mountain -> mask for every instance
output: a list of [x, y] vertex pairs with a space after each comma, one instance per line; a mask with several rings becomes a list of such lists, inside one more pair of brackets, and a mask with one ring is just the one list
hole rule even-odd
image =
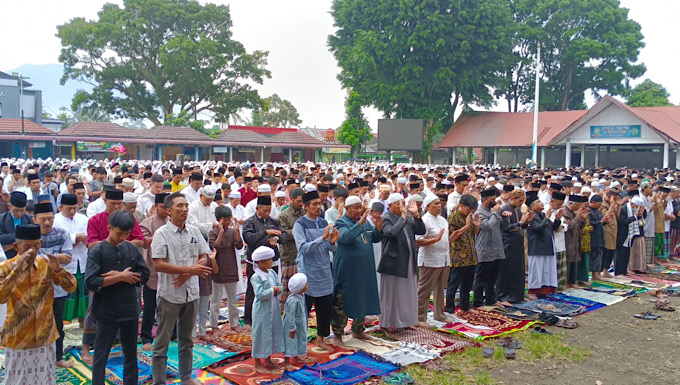
[[93, 88], [85, 83], [69, 80], [64, 86], [60, 85], [60, 80], [63, 74], [63, 66], [60, 64], [45, 64], [41, 65], [25, 64], [17, 68], [8, 70], [3, 72], [9, 73], [18, 72], [20, 75], [31, 78], [26, 80], [34, 85], [29, 89], [42, 90], [43, 109], [55, 116], [60, 113], [59, 108], [63, 106], [70, 109], [72, 98], [80, 88], [89, 91]]

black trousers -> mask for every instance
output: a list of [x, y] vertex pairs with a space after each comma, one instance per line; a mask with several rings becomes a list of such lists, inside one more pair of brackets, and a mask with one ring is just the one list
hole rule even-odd
[[63, 356], [63, 342], [65, 334], [63, 330], [63, 314], [65, 305], [68, 297], [62, 297], [60, 298], [55, 298], [53, 301], [53, 312], [56, 326], [59, 336], [55, 343], [56, 359], [57, 362], [62, 360]]
[[615, 257], [614, 268], [614, 275], [626, 275], [628, 271], [627, 267], [629, 263], [630, 255], [630, 248], [624, 247], [622, 246], [617, 248]]
[[576, 284], [578, 269], [578, 262], [568, 262], [567, 265], [567, 284], [573, 285]]
[[[254, 273], [254, 269], [252, 263], [247, 263], [246, 269], [247, 281], [247, 287], [245, 300], [244, 323], [248, 325], [252, 325], [252, 308], [254, 300], [254, 293], [250, 280]], [[278, 273], [278, 268], [276, 267], [271, 268]]]
[[474, 281], [476, 266], [455, 267], [451, 270], [446, 288], [446, 300], [445, 311], [449, 313], [455, 313], [455, 293], [460, 287], [460, 308], [465, 311], [469, 310], [470, 306], [469, 298], [469, 294], [472, 288]]
[[481, 306], [485, 303], [489, 306], [496, 304], [495, 285], [499, 273], [500, 265], [500, 260], [489, 262], [481, 262], [476, 266], [474, 288], [474, 298], [473, 307], [477, 307]]
[[615, 260], [616, 250], [610, 250], [605, 248], [603, 249], [602, 270], [606, 272], [610, 268], [613, 261]]
[[317, 327], [318, 336], [327, 337], [330, 335], [330, 326], [332, 314], [334, 310], [334, 298], [332, 294], [320, 297], [313, 297], [305, 294], [305, 300], [308, 316], [313, 305], [316, 311]]
[[129, 321], [109, 322], [97, 321], [97, 326], [95, 334], [95, 347], [93, 360], [92, 381], [93, 385], [105, 385], [105, 371], [107, 360], [118, 331], [120, 330], [120, 342], [124, 357], [123, 385], [138, 385], [137, 347], [138, 319], [129, 320]]

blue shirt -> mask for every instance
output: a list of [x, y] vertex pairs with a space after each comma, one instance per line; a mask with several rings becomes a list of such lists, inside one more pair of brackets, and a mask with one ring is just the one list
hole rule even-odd
[[297, 220], [293, 228], [293, 234], [296, 244], [298, 250], [297, 263], [298, 272], [303, 273], [307, 276], [309, 290], [306, 294], [312, 297], [320, 297], [332, 294], [334, 290], [332, 273], [330, 259], [330, 252], [337, 250], [337, 244], [333, 245], [327, 240], [322, 239], [325, 228], [328, 224], [325, 219], [320, 217], [313, 219], [306, 215]]
[[11, 212], [10, 213], [11, 217], [12, 217], [15, 229], [16, 229], [17, 226], [21, 224], [21, 216], [19, 219], [15, 218]]

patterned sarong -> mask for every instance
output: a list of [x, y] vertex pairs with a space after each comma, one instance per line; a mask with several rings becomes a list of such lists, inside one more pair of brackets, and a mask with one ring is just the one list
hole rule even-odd
[[56, 384], [55, 372], [56, 364], [55, 359], [56, 353], [54, 343], [47, 346], [31, 349], [17, 349], [5, 348], [5, 364], [6, 370], [5, 385], [11, 385], [42, 384]]
[[670, 241], [669, 245], [670, 251], [670, 257], [675, 258], [680, 257], [680, 229], [677, 229], [671, 228], [670, 235]]
[[557, 271], [558, 279], [558, 285], [557, 290], [559, 291], [563, 290], [566, 284], [567, 278], [567, 268], [566, 255], [566, 251], [562, 251], [560, 252], [556, 252]]

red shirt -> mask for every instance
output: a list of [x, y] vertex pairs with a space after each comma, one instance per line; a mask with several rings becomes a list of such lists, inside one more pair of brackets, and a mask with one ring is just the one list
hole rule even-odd
[[257, 193], [255, 190], [251, 188], [248, 192], [245, 191], [245, 187], [242, 188], [238, 190], [241, 194], [241, 205], [245, 207], [248, 203], [254, 199], [257, 199]]
[[[94, 242], [102, 241], [108, 238], [109, 234], [108, 225], [108, 219], [109, 215], [105, 210], [104, 212], [97, 214], [89, 219], [87, 229], [87, 244]], [[144, 240], [144, 237], [138, 224], [135, 218], [135, 224], [127, 240], [129, 241], [136, 240]]]

